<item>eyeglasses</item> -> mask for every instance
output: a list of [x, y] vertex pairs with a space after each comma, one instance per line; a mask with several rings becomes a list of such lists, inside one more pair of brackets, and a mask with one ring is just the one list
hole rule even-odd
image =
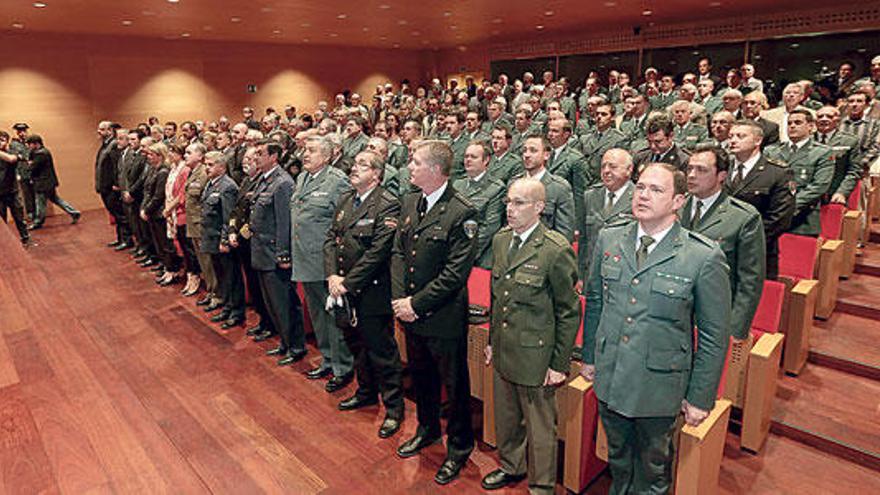
[[637, 183], [635, 187], [636, 191], [640, 193], [648, 192], [652, 195], [657, 196], [665, 194], [666, 190], [661, 187], [653, 185], [649, 185], [642, 183]]
[[512, 205], [518, 208], [526, 205], [535, 203], [537, 201], [531, 200], [525, 200], [517, 198], [512, 199], [505, 197], [502, 202], [506, 205]]

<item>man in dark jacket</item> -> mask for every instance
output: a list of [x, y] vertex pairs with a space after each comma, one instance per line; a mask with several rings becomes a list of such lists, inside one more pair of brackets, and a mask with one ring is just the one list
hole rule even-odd
[[77, 209], [57, 195], [56, 189], [59, 185], [51, 153], [44, 146], [41, 136], [34, 134], [26, 137], [26, 143], [30, 150], [30, 156], [29, 165], [35, 193], [35, 216], [31, 229], [41, 228], [45, 220], [47, 200], [58, 206], [71, 216], [72, 223], [77, 223], [81, 215]]

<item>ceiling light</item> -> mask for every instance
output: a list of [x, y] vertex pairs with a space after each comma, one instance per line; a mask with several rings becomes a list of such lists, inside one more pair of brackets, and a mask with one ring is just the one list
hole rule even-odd
[[20, 22], [14, 22], [10, 25], [15, 29], [22, 29], [24, 28], [24, 24]]
[[305, 23], [301, 23], [300, 26], [304, 28], [308, 28], [311, 27], [311, 24], [307, 22], [303, 22]]
[[303, 38], [303, 42], [305, 43], [309, 43], [310, 41], [310, 39], [308, 38]]
[[645, 16], [650, 16], [653, 14], [652, 10], [648, 9], [646, 9], [642, 11], [642, 15]]
[[399, 43], [395, 43], [392, 46], [394, 47], [392, 48], [399, 49], [401, 45]]
[[617, 6], [617, 2], [613, 1], [607, 1], [603, 3], [604, 6], [608, 8], [616, 7]]
[[183, 38], [188, 38], [190, 37], [190, 33], [186, 32], [185, 32], [180, 35]]
[[328, 36], [334, 38], [338, 37], [338, 33], [329, 33]]
[[401, 19], [397, 21], [397, 24], [403, 26], [408, 24], [408, 21], [404, 19]]
[[504, 21], [500, 18], [496, 18], [491, 21], [494, 24], [500, 24]]
[[542, 30], [546, 27], [543, 25], [537, 25], [536, 28], [538, 30]]
[[230, 22], [236, 23], [241, 22], [242, 19], [239, 17], [231, 17], [230, 20]]
[[125, 20], [121, 21], [122, 25], [127, 26], [131, 26], [133, 23], [133, 21], [129, 20]]
[[167, 0], [168, 3], [172, 3], [175, 4], [179, 2], [179, 0]]
[[452, 16], [452, 12], [448, 11], [445, 11], [443, 14], [444, 17], [450, 17]]
[[792, 43], [791, 45], [790, 43], [790, 48], [795, 49], [799, 48], [800, 45], [797, 43]]
[[270, 13], [274, 11], [275, 10], [271, 7], [266, 6], [264, 7], [263, 7], [259, 10], [263, 13]]
[[550, 17], [548, 16], [552, 16], [556, 13], [552, 10], [548, 10], [544, 12], [544, 15]]
[[273, 30], [273, 34], [278, 35], [282, 34], [282, 31], [278, 29], [274, 29], [276, 30]]
[[391, 6], [387, 4], [380, 4], [379, 7], [379, 9], [383, 10], [387, 10], [391, 8]]
[[365, 32], [369, 32], [370, 30], [370, 28], [366, 26], [362, 28], [362, 31]]
[[387, 36], [381, 36], [378, 38], [382, 41], [386, 41], [388, 39]]
[[345, 20], [347, 18], [347, 14], [343, 13], [337, 15], [337, 19], [341, 20]]
[[47, 6], [47, 4], [43, 2], [34, 2], [33, 5], [33, 7], [38, 8], [46, 8]]
[[420, 32], [416, 30], [417, 31], [412, 31], [411, 34], [413, 36], [420, 36], [421, 33]]

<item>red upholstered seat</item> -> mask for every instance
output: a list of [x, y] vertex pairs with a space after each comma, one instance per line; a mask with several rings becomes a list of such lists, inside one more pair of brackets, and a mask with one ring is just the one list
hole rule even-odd
[[305, 334], [314, 333], [313, 326], [309, 315], [307, 303], [304, 295], [304, 291], [302, 283], [297, 283], [296, 288], [297, 294], [302, 304], [303, 325]]
[[578, 332], [576, 336], [575, 345], [577, 348], [581, 348], [583, 345], [584, 319], [585, 309], [585, 296], [579, 296], [581, 308], [581, 315], [579, 327]]
[[779, 332], [782, 309], [785, 293], [785, 285], [780, 282], [769, 280], [764, 282], [762, 295], [756, 312], [752, 322], [751, 329], [753, 335], [757, 338], [764, 333], [774, 333]]
[[491, 305], [491, 271], [477, 267], [474, 267], [471, 271], [468, 281], [468, 285], [469, 303], [489, 308]]
[[827, 204], [820, 207], [820, 216], [821, 234], [822, 238], [832, 240], [837, 240], [841, 238], [842, 230], [843, 218], [846, 212], [846, 206], [839, 204]]
[[854, 211], [859, 209], [859, 205], [861, 193], [862, 181], [858, 180], [856, 185], [853, 191], [849, 195], [846, 207], [848, 210], [852, 210]]
[[821, 241], [817, 238], [786, 233], [779, 238], [779, 275], [793, 279], [795, 283], [804, 279], [813, 279], [816, 262]]

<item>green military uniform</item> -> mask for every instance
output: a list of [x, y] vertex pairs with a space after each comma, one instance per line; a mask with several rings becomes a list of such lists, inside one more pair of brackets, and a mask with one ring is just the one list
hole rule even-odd
[[472, 132], [463, 131], [466, 141], [469, 143], [473, 141], [484, 141], [488, 143], [491, 141], [491, 135], [482, 131], [481, 127]]
[[488, 169], [490, 175], [504, 184], [507, 184], [515, 176], [524, 172], [523, 162], [520, 156], [516, 155], [510, 149], [501, 156], [494, 155], [489, 162]]
[[766, 254], [766, 242], [761, 215], [752, 205], [727, 195], [724, 191], [720, 191], [719, 195], [707, 209], [701, 207], [700, 218], [695, 226], [693, 222], [696, 198], [691, 196], [681, 210], [681, 226], [717, 242], [724, 253], [730, 270], [729, 277], [732, 296], [731, 319], [731, 334], [738, 339], [748, 338], [752, 320], [759, 304], [765, 278]]
[[397, 169], [388, 163], [386, 163], [384, 167], [383, 178], [382, 177], [381, 187], [386, 191], [398, 197], [400, 188], [399, 179], [399, 174]]
[[640, 144], [646, 139], [646, 132], [647, 114], [640, 117], [621, 120], [619, 127], [620, 131], [626, 136], [629, 147], [629, 149], [639, 149], [644, 145]]
[[835, 159], [835, 165], [833, 177], [827, 194], [828, 199], [837, 192], [848, 198], [862, 175], [862, 165], [858, 159], [858, 138], [852, 134], [837, 130], [829, 137], [817, 132], [815, 136], [815, 140], [832, 148]]
[[[545, 207], [542, 213], [541, 218], [545, 226], [562, 234], [569, 240], [573, 240], [575, 225], [575, 209], [574, 200], [571, 188], [567, 181], [545, 170], [540, 178], [545, 187]], [[529, 176], [524, 173], [513, 178], [515, 179]]]
[[521, 155], [525, 139], [530, 136], [538, 134], [543, 135], [544, 132], [541, 125], [533, 122], [526, 130], [521, 132], [514, 128], [512, 132], [512, 142], [509, 151], [517, 155]]
[[689, 151], [693, 151], [698, 144], [708, 139], [708, 129], [704, 126], [696, 124], [692, 122], [689, 122], [683, 126], [675, 126], [673, 137], [673, 140], [681, 147]]
[[450, 146], [453, 153], [453, 160], [451, 172], [449, 178], [451, 182], [465, 176], [464, 161], [465, 152], [470, 142], [466, 135], [465, 131], [462, 131], [457, 138], [453, 139], [451, 137], [447, 137]]
[[576, 136], [580, 139], [584, 136], [589, 135], [595, 128], [595, 123], [593, 119], [588, 115], [586, 115], [580, 119], [575, 127], [574, 132]]
[[497, 125], [502, 125], [507, 126], [511, 128], [513, 127], [513, 123], [510, 117], [510, 114], [504, 113], [499, 118], [494, 121], [487, 120], [481, 124], [481, 132], [490, 137], [492, 132]]
[[705, 109], [708, 117], [711, 118], [712, 115], [722, 109], [723, 104], [722, 100], [719, 96], [715, 95], [711, 95], [711, 96], [699, 102]]
[[571, 122], [575, 122], [577, 114], [577, 105], [575, 100], [570, 96], [563, 96], [560, 100], [560, 109], [565, 115], [567, 119]]
[[389, 150], [388, 155], [389, 155], [388, 164], [397, 169], [398, 169], [408, 166], [409, 156], [409, 151], [407, 145], [403, 144], [395, 144], [389, 142], [388, 146]]
[[601, 178], [601, 161], [606, 151], [613, 148], [626, 148], [627, 144], [625, 135], [620, 131], [614, 127], [610, 127], [604, 131], [600, 131], [596, 128], [591, 132], [581, 137], [580, 142], [581, 150], [587, 161], [586, 180], [587, 186], [591, 186], [600, 182]]
[[819, 235], [821, 230], [820, 221], [820, 199], [827, 193], [834, 175], [834, 152], [829, 146], [820, 144], [810, 139], [795, 151], [792, 143], [788, 142], [777, 143], [767, 148], [766, 153], [768, 159], [777, 159], [785, 162], [794, 175], [794, 184], [789, 184], [795, 191], [795, 211], [788, 232], [815, 237]]
[[354, 137], [347, 137], [343, 140], [342, 147], [342, 157], [354, 160], [357, 154], [366, 149], [369, 138], [362, 132], [360, 132]]
[[612, 205], [608, 209], [608, 189], [601, 183], [593, 186], [584, 193], [584, 223], [581, 227], [581, 233], [578, 243], [578, 259], [579, 277], [582, 281], [587, 279], [587, 271], [600, 230], [607, 226], [632, 219], [631, 215], [634, 186], [631, 181], [627, 181], [620, 191], [615, 193]]
[[507, 226], [493, 238], [492, 249], [496, 262], [492, 269], [492, 317], [490, 335], [494, 366], [495, 424], [502, 471], [514, 475], [528, 474], [530, 492], [553, 494], [556, 479], [557, 439], [555, 387], [543, 386], [548, 367], [563, 374], [567, 372], [573, 345], [580, 321], [579, 299], [575, 291], [576, 273], [574, 256], [566, 238], [538, 223], [516, 251], [511, 252], [514, 231]]
[[[670, 490], [673, 428], [684, 399], [697, 408], [708, 411], [713, 408], [728, 346], [731, 298], [727, 265], [722, 251], [712, 240], [683, 229], [676, 221], [639, 266], [638, 222], [631, 222], [624, 225], [605, 228], [600, 233], [585, 284], [587, 297], [583, 342], [583, 363], [595, 366], [594, 390], [600, 402], [599, 411], [607, 435], [610, 467], [613, 480], [610, 493], [666, 493]], [[698, 346], [694, 345], [694, 327], [698, 330]]]
[[566, 180], [570, 186], [574, 196], [575, 212], [575, 226], [581, 225], [583, 219], [577, 215], [582, 209], [583, 194], [587, 185], [587, 166], [585, 157], [576, 148], [579, 142], [575, 139], [570, 139], [559, 149], [553, 149], [550, 154], [550, 158], [547, 164], [547, 170], [551, 173], [560, 177]]
[[492, 266], [492, 259], [491, 240], [501, 227], [503, 223], [505, 209], [503, 199], [506, 193], [506, 187], [504, 183], [492, 177], [487, 171], [478, 181], [468, 177], [455, 181], [453, 185], [454, 189], [466, 197], [472, 204], [477, 211], [477, 252], [474, 265], [489, 270]]
[[657, 111], [663, 111], [677, 99], [677, 95], [675, 91], [671, 91], [665, 94], [661, 93], [654, 96], [648, 97], [649, 103], [652, 110]]

